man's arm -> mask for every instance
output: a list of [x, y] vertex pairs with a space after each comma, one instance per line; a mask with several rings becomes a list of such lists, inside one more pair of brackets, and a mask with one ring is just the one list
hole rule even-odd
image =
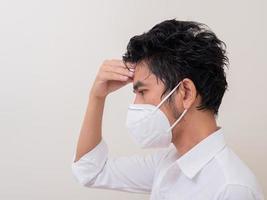
[[102, 120], [103, 112], [104, 108], [105, 98], [98, 98], [92, 95], [90, 95], [85, 115], [79, 137], [76, 152], [76, 156], [74, 162], [78, 161], [81, 157], [91, 150], [101, 141], [102, 137], [101, 135], [102, 131]]
[[111, 189], [115, 190], [131, 192], [144, 193], [150, 193], [152, 188], [156, 171], [157, 168], [164, 157], [168, 155], [169, 149], [162, 149], [147, 155], [137, 155], [137, 154], [129, 156], [109, 157], [108, 154], [108, 148], [106, 142], [102, 139], [98, 145], [90, 151], [84, 155], [76, 162], [72, 162], [72, 172], [77, 181], [82, 185], [86, 187], [95, 188]]
[[80, 132], [76, 152], [75, 162], [79, 160], [84, 154], [90, 151], [101, 141], [102, 127], [102, 120], [105, 101], [107, 95], [112, 92], [122, 87], [128, 83], [132, 82], [133, 72], [126, 69], [124, 63], [120, 60], [105, 60], [101, 66], [95, 80], [90, 92], [89, 99], [85, 115]]

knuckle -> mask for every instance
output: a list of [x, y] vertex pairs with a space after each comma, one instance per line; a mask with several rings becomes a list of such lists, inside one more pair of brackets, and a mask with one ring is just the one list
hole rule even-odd
[[105, 72], [104, 71], [100, 71], [102, 72], [98, 73], [98, 75], [97, 75], [99, 79], [103, 80], [105, 77]]
[[109, 59], [105, 59], [103, 62], [104, 65], [109, 63], [111, 61]]
[[106, 63], [103, 63], [101, 66], [101, 70], [104, 71], [110, 66]]
[[97, 75], [97, 78], [101, 80], [102, 78], [102, 74], [101, 73]]

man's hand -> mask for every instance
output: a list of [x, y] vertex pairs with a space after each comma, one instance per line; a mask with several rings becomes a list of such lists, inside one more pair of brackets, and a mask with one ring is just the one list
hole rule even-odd
[[101, 65], [91, 90], [90, 94], [98, 98], [104, 98], [110, 93], [117, 90], [122, 87], [129, 83], [133, 81], [134, 72], [135, 68], [132, 64], [131, 67], [127, 68], [123, 61], [118, 59], [113, 59], [111, 60], [105, 60]]

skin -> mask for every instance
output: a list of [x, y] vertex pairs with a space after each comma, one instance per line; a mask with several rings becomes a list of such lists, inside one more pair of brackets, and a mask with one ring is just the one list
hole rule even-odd
[[[157, 79], [155, 75], [150, 72], [145, 62], [141, 62], [136, 65], [127, 64], [130, 70], [128, 70], [122, 60], [116, 59], [105, 60], [100, 67], [90, 92], [88, 102], [77, 145], [76, 156], [74, 162], [78, 161], [82, 156], [93, 149], [102, 139], [102, 120], [105, 101], [108, 94], [117, 90], [128, 84], [132, 84], [135, 95], [134, 103], [149, 104], [158, 105], [161, 101], [161, 95], [164, 90], [164, 84], [161, 80]], [[165, 101], [160, 108], [166, 115], [171, 125], [172, 125], [185, 109], [189, 109], [182, 119], [172, 130], [172, 142], [181, 156], [190, 150], [197, 144], [218, 129], [215, 117], [211, 111], [205, 110], [197, 110], [196, 107], [201, 103], [201, 97], [196, 95], [197, 93], [194, 83], [189, 79], [185, 78], [177, 89], [171, 96], [171, 102]]]

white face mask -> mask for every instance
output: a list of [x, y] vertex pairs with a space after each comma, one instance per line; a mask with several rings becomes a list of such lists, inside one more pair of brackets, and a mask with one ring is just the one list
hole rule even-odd
[[170, 124], [168, 119], [164, 113], [159, 108], [169, 97], [177, 88], [181, 82], [179, 82], [177, 86], [156, 106], [149, 104], [129, 104], [126, 122], [126, 126], [130, 134], [135, 142], [143, 148], [162, 147], [167, 147], [171, 144], [172, 138], [172, 130], [175, 126], [182, 118], [187, 111], [187, 109], [184, 110], [180, 117], [176, 120], [172, 126]]

